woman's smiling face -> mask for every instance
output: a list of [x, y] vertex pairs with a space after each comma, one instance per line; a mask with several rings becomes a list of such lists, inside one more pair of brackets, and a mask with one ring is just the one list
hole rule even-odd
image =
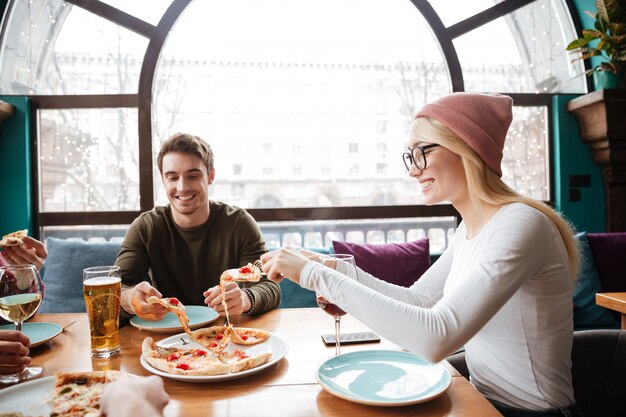
[[[460, 203], [468, 198], [468, 193], [466, 177], [461, 157], [443, 146], [436, 146], [425, 151], [426, 157], [426, 168], [421, 170], [412, 165], [408, 174], [418, 180], [419, 182], [425, 205], [432, 205], [443, 202], [449, 202], [455, 205]], [[421, 142], [417, 140], [409, 143], [409, 148], [420, 146], [426, 146], [432, 144], [429, 142]]]

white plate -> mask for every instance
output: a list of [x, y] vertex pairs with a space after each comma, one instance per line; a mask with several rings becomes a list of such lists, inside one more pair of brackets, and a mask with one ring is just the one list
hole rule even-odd
[[[147, 321], [135, 316], [130, 319], [130, 324], [139, 329], [160, 333], [172, 333], [182, 331], [182, 327], [176, 315], [172, 313], [167, 313], [163, 319], [158, 321]], [[199, 306], [191, 305], [186, 307], [186, 311], [189, 318], [189, 327], [192, 329], [202, 327], [216, 320], [220, 316], [214, 310], [206, 306]]]
[[54, 394], [55, 376], [51, 376], [43, 378], [29, 381], [5, 388], [0, 391], [0, 412], [20, 412], [25, 415], [37, 415], [48, 416], [52, 410], [46, 402]]
[[[27, 323], [23, 323], [22, 328], [22, 332], [28, 336], [31, 342], [30, 348], [36, 347], [52, 339], [62, 332], [62, 327], [56, 323], [42, 322], [29, 322]], [[0, 330], [15, 330], [15, 325], [11, 324], [0, 326]]]
[[323, 389], [334, 395], [347, 400], [363, 404], [382, 406], [400, 406], [419, 403], [431, 400], [445, 392], [450, 386], [452, 379], [450, 373], [443, 365], [431, 363], [409, 352], [381, 350], [351, 352], [334, 357], [324, 362], [318, 370], [316, 376]]
[[[286, 341], [270, 332], [270, 338], [266, 341], [256, 345], [248, 346], [238, 345], [230, 343], [226, 350], [231, 351], [236, 348], [243, 350], [250, 356], [266, 353], [272, 353], [272, 357], [269, 362], [252, 369], [239, 372], [220, 375], [202, 376], [190, 376], [168, 373], [157, 369], [153, 367], [146, 361], [142, 355], [140, 359], [141, 365], [147, 370], [157, 375], [180, 381], [200, 383], [209, 382], [224, 381], [241, 378], [257, 373], [275, 364], [285, 356], [288, 350], [288, 346]], [[205, 348], [196, 342], [190, 340], [187, 334], [182, 333], [162, 340], [156, 343], [161, 346], [166, 347]], [[183, 339], [188, 344], [183, 344]]]

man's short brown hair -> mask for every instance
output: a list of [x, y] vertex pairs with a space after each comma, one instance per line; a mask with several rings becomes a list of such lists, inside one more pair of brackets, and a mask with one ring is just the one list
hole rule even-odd
[[176, 133], [163, 142], [157, 158], [157, 164], [160, 172], [162, 173], [162, 162], [165, 155], [172, 152], [179, 152], [194, 155], [200, 158], [205, 164], [208, 174], [213, 169], [214, 161], [214, 157], [213, 152], [209, 144], [197, 136], [184, 133]]

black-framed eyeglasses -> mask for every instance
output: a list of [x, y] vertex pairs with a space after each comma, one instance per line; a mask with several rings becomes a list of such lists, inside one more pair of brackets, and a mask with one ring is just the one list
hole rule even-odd
[[409, 148], [409, 152], [403, 153], [403, 161], [407, 170], [410, 171], [412, 163], [420, 170], [424, 170], [427, 165], [426, 154], [426, 150], [432, 148], [440, 146], [439, 144], [429, 144], [431, 145], [418, 146], [412, 147], [414, 148]]

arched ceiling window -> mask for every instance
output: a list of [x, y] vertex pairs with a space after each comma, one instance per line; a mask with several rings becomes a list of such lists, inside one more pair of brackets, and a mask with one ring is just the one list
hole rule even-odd
[[420, 199], [400, 160], [408, 126], [416, 109], [428, 101], [452, 91], [492, 91], [511, 94], [517, 104], [504, 158], [504, 179], [524, 194], [549, 200], [548, 109], [551, 93], [586, 93], [582, 62], [570, 63], [563, 47], [576, 33], [566, 0], [522, 0], [455, 2], [440, 0], [322, 0], [314, 2], [286, 0], [242, 0], [227, 2], [179, 0], [33, 0], [8, 2], [0, 46], [0, 95], [30, 95], [38, 112], [37, 146], [39, 218], [41, 225], [63, 223], [79, 212], [84, 223], [125, 223], [154, 205], [165, 201], [152, 158], [164, 138], [177, 131], [187, 131], [208, 139], [216, 153], [217, 180], [212, 188], [212, 197], [253, 209], [260, 196], [270, 196], [286, 207], [316, 207], [319, 203], [313, 190], [329, 185], [341, 190], [339, 207], [369, 206], [383, 188], [395, 198], [381, 201], [394, 207], [419, 205]]

